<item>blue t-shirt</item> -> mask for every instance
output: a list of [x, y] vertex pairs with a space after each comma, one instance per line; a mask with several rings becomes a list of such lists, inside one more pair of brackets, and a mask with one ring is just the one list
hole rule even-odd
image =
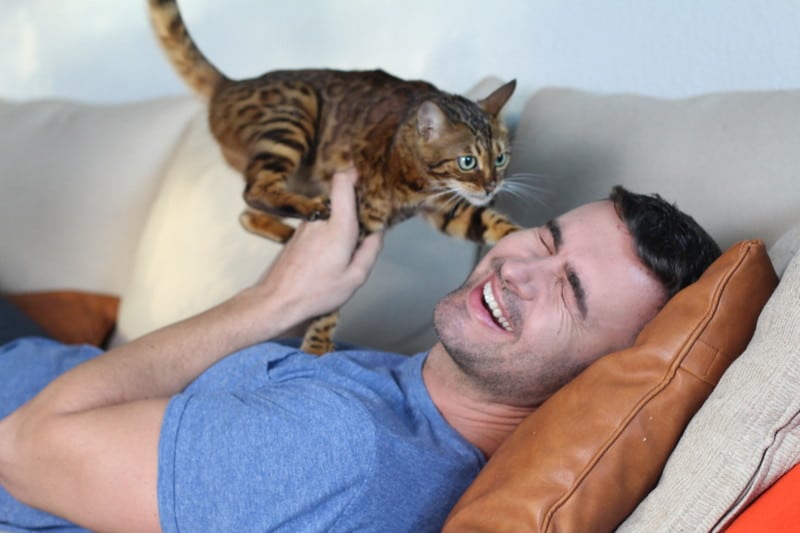
[[[314, 357], [284, 344], [266, 343], [243, 350], [217, 363], [169, 402], [161, 430], [159, 449], [158, 498], [162, 528], [165, 532], [222, 531], [438, 531], [453, 504], [485, 463], [481, 452], [465, 440], [440, 416], [423, 383], [421, 371], [426, 353], [411, 357], [379, 352], [355, 350]], [[91, 347], [70, 347], [40, 339], [25, 339], [0, 347], [0, 418], [6, 415], [65, 370], [100, 353]], [[0, 531], [81, 531], [61, 520], [17, 503], [0, 487]]]

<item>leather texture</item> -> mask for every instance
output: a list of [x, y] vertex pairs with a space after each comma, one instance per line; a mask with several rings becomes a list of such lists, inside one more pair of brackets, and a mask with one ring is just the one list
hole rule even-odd
[[533, 412], [501, 446], [451, 512], [444, 528], [444, 532], [469, 531], [601, 532], [615, 529], [657, 483], [661, 470], [687, 423], [711, 392], [727, 367], [743, 352], [754, 331], [758, 315], [779, 281], [761, 241], [743, 241], [729, 248], [696, 283], [676, 294], [649, 325], [644, 328], [631, 348], [602, 357]]
[[67, 344], [89, 344], [102, 347], [112, 331], [115, 324], [119, 303], [119, 298], [109, 295], [77, 291], [58, 291], [32, 292], [6, 294], [5, 297], [38, 324], [53, 338]]

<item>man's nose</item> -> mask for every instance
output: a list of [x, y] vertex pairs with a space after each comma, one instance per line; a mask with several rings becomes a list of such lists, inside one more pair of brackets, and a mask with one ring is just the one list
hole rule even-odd
[[557, 279], [558, 266], [553, 257], [531, 257], [531, 258], [506, 260], [500, 268], [500, 273], [502, 281], [521, 298], [532, 299], [553, 288]]

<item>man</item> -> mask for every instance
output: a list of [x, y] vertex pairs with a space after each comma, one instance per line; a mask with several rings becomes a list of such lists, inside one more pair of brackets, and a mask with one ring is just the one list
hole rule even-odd
[[658, 198], [638, 196], [616, 188], [611, 199], [582, 206], [540, 227], [511, 234], [490, 250], [461, 287], [438, 303], [433, 317], [440, 340], [428, 353], [410, 357], [362, 351], [342, 352], [315, 358], [282, 344], [259, 344], [303, 321], [341, 306], [366, 279], [380, 249], [381, 235], [371, 235], [358, 247], [352, 170], [335, 175], [330, 220], [304, 224], [258, 283], [206, 312], [103, 354], [84, 348], [70, 348], [40, 340], [23, 339], [0, 348], [0, 374], [5, 382], [0, 400], [0, 521], [0, 531], [81, 526], [101, 531], [306, 531], [311, 530], [436, 531], [451, 507], [501, 441], [541, 402], [601, 355], [627, 346], [674, 292], [695, 280], [720, 251], [695, 221]]

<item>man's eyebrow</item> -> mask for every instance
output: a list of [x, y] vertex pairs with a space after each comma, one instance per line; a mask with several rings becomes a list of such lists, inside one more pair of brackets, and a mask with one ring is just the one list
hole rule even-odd
[[547, 228], [551, 235], [553, 242], [554, 252], [558, 252], [562, 244], [562, 239], [561, 228], [559, 223], [556, 219], [551, 219], [545, 223], [545, 227]]
[[[586, 320], [588, 313], [588, 309], [586, 301], [586, 294], [581, 282], [580, 278], [571, 265], [567, 264], [565, 268], [568, 281], [575, 298], [578, 308], [583, 319]], [[557, 220], [552, 219], [544, 224], [552, 236], [554, 251], [557, 253], [563, 244], [561, 226]]]
[[586, 295], [581, 283], [580, 279], [577, 274], [569, 264], [566, 267], [567, 278], [573, 292], [581, 315], [584, 320], [587, 318], [588, 310], [586, 300]]

